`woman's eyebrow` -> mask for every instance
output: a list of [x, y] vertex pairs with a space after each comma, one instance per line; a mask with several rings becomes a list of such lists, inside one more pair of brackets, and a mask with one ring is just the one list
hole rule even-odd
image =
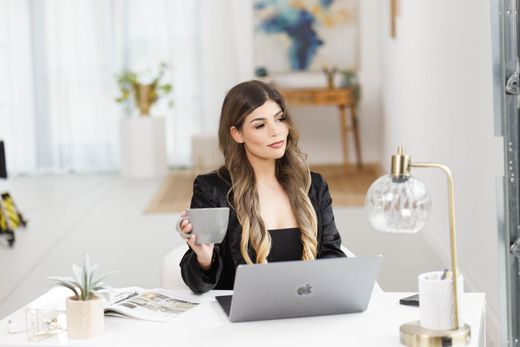
[[[258, 118], [256, 118], [250, 121], [250, 123], [254, 122], [255, 121], [262, 121], [266, 119], [267, 118], [260, 117]], [[279, 110], [276, 114], [273, 115], [273, 118], [281, 114], [283, 114], [283, 110]]]
[[261, 121], [266, 119], [264, 118], [256, 118], [252, 120], [249, 122], [251, 123], [255, 121]]

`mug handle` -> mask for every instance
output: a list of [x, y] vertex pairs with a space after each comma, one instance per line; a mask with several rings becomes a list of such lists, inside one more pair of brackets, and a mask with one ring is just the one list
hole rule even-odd
[[176, 229], [182, 238], [186, 240], [190, 239], [192, 235], [190, 234], [184, 233], [181, 229], [180, 225], [183, 221], [188, 219], [187, 215], [186, 217], [183, 217], [179, 218], [178, 223], [177, 221]]

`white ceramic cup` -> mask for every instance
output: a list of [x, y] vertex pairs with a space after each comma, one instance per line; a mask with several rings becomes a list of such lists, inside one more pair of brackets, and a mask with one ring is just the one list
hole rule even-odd
[[[454, 317], [455, 313], [454, 307], [453, 288], [453, 283], [450, 271], [444, 280], [442, 279], [443, 271], [436, 271], [420, 274], [418, 277], [419, 296], [420, 308], [420, 323], [423, 328], [434, 330], [452, 330], [456, 328]], [[461, 309], [462, 305], [463, 281], [463, 276], [459, 274], [457, 282], [458, 302], [458, 323], [461, 327], [463, 323]]]
[[227, 230], [229, 215], [229, 207], [222, 207], [220, 208], [205, 208], [187, 209], [187, 218], [192, 225], [192, 233], [198, 236], [196, 242], [198, 244], [220, 243], [224, 238]]

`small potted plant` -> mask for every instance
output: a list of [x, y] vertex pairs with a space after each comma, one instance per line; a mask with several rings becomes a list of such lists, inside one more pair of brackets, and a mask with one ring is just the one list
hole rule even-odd
[[90, 260], [87, 253], [84, 261], [83, 268], [73, 264], [73, 269], [74, 277], [49, 277], [49, 279], [55, 281], [60, 285], [70, 289], [74, 295], [66, 299], [67, 323], [67, 331], [70, 338], [82, 339], [93, 338], [102, 334], [104, 329], [104, 299], [100, 296], [108, 296], [108, 294], [100, 291], [108, 288], [102, 282], [106, 275], [96, 278], [95, 276], [98, 264], [90, 265]]
[[[161, 63], [157, 75], [153, 76], [153, 77], [149, 74], [148, 78], [140, 76], [135, 72], [127, 69], [123, 70], [117, 77], [118, 84], [121, 94], [114, 100], [124, 106], [125, 113], [129, 116], [132, 112], [132, 110], [135, 106], [139, 109], [140, 115], [145, 117], [149, 116], [151, 106], [162, 96], [166, 96], [171, 93], [173, 88], [171, 84], [162, 82], [165, 72], [168, 67], [167, 63]], [[170, 99], [170, 107], [173, 103]]]
[[334, 77], [338, 71], [337, 67], [333, 66], [335, 67], [330, 68], [326, 66], [323, 66], [322, 70], [325, 75], [326, 75], [327, 81], [327, 86], [330, 90], [331, 89], [335, 88], [334, 81]]
[[352, 70], [341, 70], [340, 73], [342, 77], [341, 86], [343, 88], [352, 88], [354, 97], [354, 101], [357, 105], [360, 99], [360, 86], [356, 72]]

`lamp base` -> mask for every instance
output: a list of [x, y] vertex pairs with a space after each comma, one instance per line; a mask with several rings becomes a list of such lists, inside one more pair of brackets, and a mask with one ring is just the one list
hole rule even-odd
[[457, 330], [431, 330], [421, 327], [420, 321], [411, 321], [400, 326], [400, 342], [405, 345], [411, 347], [437, 347], [460, 346], [464, 346], [470, 342], [471, 329], [469, 325], [465, 324]]

